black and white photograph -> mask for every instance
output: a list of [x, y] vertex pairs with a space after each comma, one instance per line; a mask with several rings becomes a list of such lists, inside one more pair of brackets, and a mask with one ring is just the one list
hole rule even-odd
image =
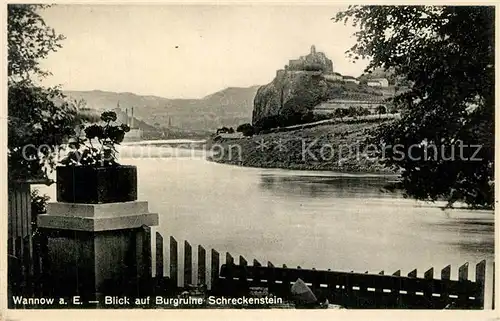
[[2, 297], [6, 316], [20, 310], [132, 310], [220, 309], [249, 310], [495, 310], [495, 5], [356, 5], [333, 3], [84, 3], [9, 3], [5, 5], [5, 99], [2, 130], [6, 175], [4, 229], [6, 292]]

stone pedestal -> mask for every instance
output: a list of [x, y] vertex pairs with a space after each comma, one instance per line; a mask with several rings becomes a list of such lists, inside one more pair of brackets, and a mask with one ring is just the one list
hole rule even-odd
[[79, 301], [84, 305], [104, 306], [104, 295], [126, 296], [134, 296], [151, 274], [151, 251], [150, 226], [158, 225], [158, 214], [149, 212], [147, 202], [139, 201], [99, 204], [48, 203], [47, 214], [38, 216], [38, 226], [42, 234], [46, 239], [46, 251], [42, 266], [44, 278], [44, 292], [54, 297], [65, 297], [71, 300], [76, 296], [80, 296]]

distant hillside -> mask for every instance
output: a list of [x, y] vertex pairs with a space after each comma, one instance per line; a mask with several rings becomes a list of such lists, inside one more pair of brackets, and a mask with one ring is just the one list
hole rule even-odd
[[253, 100], [259, 86], [252, 87], [242, 88], [230, 87], [200, 99], [171, 99], [155, 96], [143, 96], [130, 93], [119, 93], [96, 90], [90, 91], [64, 91], [66, 95], [74, 99], [84, 99], [90, 109], [107, 110], [116, 109], [118, 102], [122, 109], [134, 107], [134, 117], [154, 127], [168, 127], [170, 117], [172, 127], [177, 129], [198, 131], [211, 130], [224, 126], [230, 126], [234, 127], [242, 123], [250, 122], [253, 108]]
[[[169, 139], [184, 138], [203, 139], [210, 136], [212, 131], [180, 129], [173, 127], [168, 128], [160, 126], [154, 126], [138, 119], [134, 116], [134, 128], [140, 128], [142, 131], [142, 138], [146, 140], [151, 139]], [[84, 121], [92, 123], [100, 121], [100, 117], [102, 110], [87, 108], [80, 108], [78, 114]], [[124, 111], [115, 109], [111, 109], [117, 114], [117, 123], [127, 123], [127, 116]], [[128, 124], [131, 124], [131, 118], [130, 113], [128, 119], [129, 119]]]

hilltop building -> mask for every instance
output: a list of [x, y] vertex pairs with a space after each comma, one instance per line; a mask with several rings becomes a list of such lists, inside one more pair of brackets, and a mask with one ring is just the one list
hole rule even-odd
[[334, 72], [331, 74], [323, 75], [323, 78], [328, 81], [341, 81], [343, 80], [343, 76], [339, 73], [338, 72]]
[[358, 81], [355, 77], [346, 75], [347, 76], [343, 76], [342, 79], [344, 82], [355, 83], [355, 84], [359, 84], [359, 79]]
[[284, 68], [291, 71], [320, 71], [325, 74], [333, 74], [333, 62], [329, 59], [326, 56], [323, 52], [317, 52], [315, 46], [312, 44], [311, 49], [309, 54], [305, 56], [301, 56], [299, 59], [289, 60], [288, 67]]
[[277, 74], [280, 74], [286, 71], [289, 72], [314, 72], [322, 74], [333, 74], [333, 62], [329, 59], [326, 56], [323, 52], [317, 52], [315, 46], [312, 44], [309, 55], [299, 57], [299, 59], [295, 59], [289, 60], [289, 63], [284, 68], [277, 71]]
[[282, 76], [286, 73], [296, 73], [307, 72], [318, 75], [327, 81], [334, 82], [347, 82], [359, 84], [359, 80], [357, 78], [350, 76], [344, 76], [338, 72], [334, 72], [334, 63], [322, 52], [318, 52], [313, 44], [310, 49], [310, 53], [308, 55], [299, 57], [299, 59], [293, 59], [289, 61], [288, 65], [285, 65], [284, 69], [277, 70], [276, 75], [278, 77]]
[[370, 79], [367, 81], [367, 85], [373, 87], [388, 87], [389, 85], [388, 80], [385, 78], [373, 78], [375, 79]]

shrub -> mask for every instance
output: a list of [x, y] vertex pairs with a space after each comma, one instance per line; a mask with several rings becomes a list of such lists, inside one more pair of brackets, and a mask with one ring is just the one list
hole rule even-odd
[[40, 195], [40, 193], [38, 189], [34, 189], [31, 193], [31, 210], [32, 218], [31, 223], [34, 231], [36, 228], [37, 216], [40, 214], [45, 214], [46, 212], [46, 208], [47, 204], [50, 199], [50, 198], [47, 194]]
[[249, 123], [245, 123], [238, 126], [236, 130], [238, 132], [243, 132], [241, 133], [245, 136], [250, 136], [254, 135], [255, 131], [254, 127], [250, 124]]
[[[114, 125], [111, 123], [116, 121], [117, 117], [115, 111], [104, 111], [101, 115], [102, 124], [93, 124], [85, 128], [84, 127], [85, 137], [84, 139], [78, 136], [70, 139], [68, 143], [70, 150], [65, 158], [60, 161], [61, 165], [70, 166], [112, 166], [117, 165], [117, 151], [115, 146], [120, 144], [123, 140], [126, 133], [130, 131], [130, 127], [126, 124]], [[92, 140], [97, 140], [101, 144], [99, 148], [92, 145]]]
[[357, 115], [361, 116], [365, 116], [371, 114], [370, 110], [368, 108], [362, 107], [358, 107], [356, 111], [357, 113]]
[[387, 111], [386, 107], [382, 105], [379, 105], [377, 108], [377, 113], [380, 114], [385, 114]]
[[312, 111], [305, 112], [293, 112], [288, 114], [278, 115], [274, 115], [263, 118], [257, 122], [254, 123], [253, 130], [254, 134], [271, 129], [280, 127], [284, 127], [303, 124], [309, 123], [332, 118], [334, 114], [321, 115], [317, 115]]
[[[222, 128], [218, 128], [216, 132], [216, 134], [225, 133], [230, 133], [230, 128], [226, 127], [220, 127]], [[234, 133], [234, 130], [233, 131]]]

